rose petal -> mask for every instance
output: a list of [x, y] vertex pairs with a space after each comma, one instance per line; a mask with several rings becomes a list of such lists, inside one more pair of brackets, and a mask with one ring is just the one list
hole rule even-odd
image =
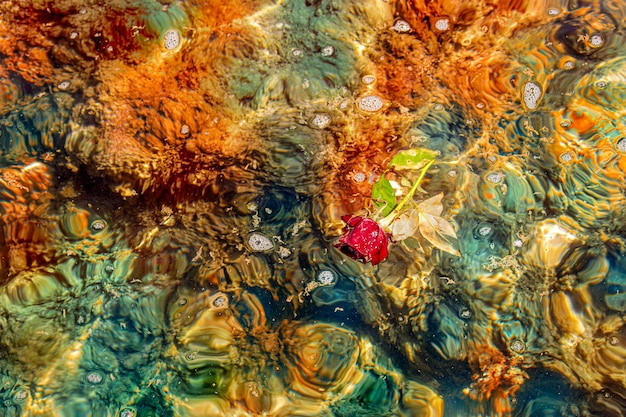
[[419, 225], [419, 210], [412, 210], [402, 214], [391, 224], [390, 229], [393, 241], [400, 241], [412, 236], [416, 233]]
[[377, 265], [379, 263], [383, 260], [387, 258], [388, 254], [388, 250], [387, 245], [388, 244], [387, 240], [386, 240], [377, 253], [372, 256], [371, 262], [373, 266]]
[[353, 216], [355, 217], [351, 217], [346, 223], [347, 225], [351, 227], [355, 227], [364, 220], [363, 217], [359, 216]]
[[372, 265], [376, 265], [388, 256], [388, 243], [389, 237], [385, 231], [373, 219], [357, 216], [350, 218], [346, 216], [341, 218], [347, 223], [344, 229], [344, 234], [335, 245], [340, 251], [353, 259], [365, 262], [372, 262]]

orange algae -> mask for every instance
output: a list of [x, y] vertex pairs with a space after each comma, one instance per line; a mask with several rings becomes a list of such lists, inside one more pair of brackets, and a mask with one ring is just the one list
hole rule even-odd
[[26, 24], [20, 24], [18, 19], [26, 17], [13, 16], [6, 2], [0, 12], [0, 53], [4, 57], [0, 66], [0, 76], [8, 79], [11, 73], [18, 74], [23, 77], [26, 81], [38, 86], [42, 85], [51, 78], [53, 71], [53, 65], [50, 61], [48, 51], [52, 45], [52, 41], [36, 29]]

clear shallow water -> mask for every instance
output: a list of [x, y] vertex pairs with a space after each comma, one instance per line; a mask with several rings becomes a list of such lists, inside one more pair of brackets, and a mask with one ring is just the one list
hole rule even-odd
[[[626, 378], [624, 179], [626, 143], [624, 121], [624, 5], [620, 2], [532, 2], [304, 1], [90, 2], [56, 1], [4, 2], [0, 8], [0, 413], [7, 416], [610, 416], [624, 415]], [[415, 199], [421, 201], [443, 193], [443, 217], [456, 229], [458, 257], [415, 237], [389, 245], [389, 257], [375, 267], [351, 260], [333, 246], [342, 233], [341, 215], [373, 215], [371, 190], [398, 151], [423, 147], [439, 152]]]

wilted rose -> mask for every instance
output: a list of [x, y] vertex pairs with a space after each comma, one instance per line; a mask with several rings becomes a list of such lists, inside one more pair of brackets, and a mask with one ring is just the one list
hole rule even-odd
[[359, 216], [353, 216], [346, 215], [341, 218], [346, 224], [343, 230], [344, 234], [334, 246], [353, 259], [365, 262], [371, 262], [372, 265], [376, 265], [388, 256], [388, 242], [389, 238], [386, 232], [373, 219]]

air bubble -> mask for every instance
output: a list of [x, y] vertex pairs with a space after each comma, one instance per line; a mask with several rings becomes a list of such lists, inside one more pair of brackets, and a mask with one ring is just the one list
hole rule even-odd
[[511, 351], [512, 351], [519, 354], [523, 353], [525, 350], [525, 346], [524, 342], [518, 339], [511, 341], [510, 347]]
[[571, 121], [567, 120], [564, 120], [560, 122], [560, 126], [564, 128], [569, 128], [571, 125]]
[[617, 346], [619, 344], [619, 340], [616, 336], [613, 336], [609, 337], [608, 341], [611, 346]]
[[465, 320], [469, 319], [472, 317], [472, 313], [470, 309], [468, 308], [462, 308], [459, 312], [459, 317]]
[[86, 378], [88, 382], [95, 385], [100, 384], [103, 380], [103, 375], [97, 372], [91, 372], [87, 374]]
[[562, 154], [561, 153], [560, 158], [561, 162], [566, 163], [570, 162], [573, 160], [573, 156], [571, 152], [566, 152]]
[[626, 152], [626, 138], [621, 138], [617, 143], [617, 147], [619, 151], [624, 152]]
[[406, 21], [402, 20], [397, 20], [392, 28], [392, 30], [393, 30], [399, 33], [405, 33], [410, 31], [411, 27]]
[[600, 89], [605, 89], [607, 87], [607, 83], [604, 81], [599, 81], [595, 83], [595, 86]]
[[303, 54], [302, 50], [298, 49], [294, 49], [292, 50], [292, 54], [294, 57], [298, 57], [302, 55]]
[[482, 226], [478, 231], [479, 235], [482, 236], [487, 236], [491, 234], [492, 230], [493, 229], [489, 226]]
[[455, 170], [452, 170], [448, 171], [447, 175], [451, 178], [456, 178], [458, 176], [458, 172]]
[[551, 16], [555, 16], [559, 14], [560, 14], [561, 10], [557, 8], [549, 8], [547, 11], [548, 15]]
[[500, 173], [491, 173], [486, 176], [487, 181], [488, 181], [494, 184], [499, 184], [504, 178], [504, 174]]
[[60, 90], [65, 90], [70, 87], [70, 82], [68, 81], [61, 81], [63, 82], [59, 83], [58, 88]]
[[325, 57], [328, 57], [333, 55], [335, 51], [335, 49], [333, 46], [329, 45], [325, 47], [324, 47], [321, 52], [321, 55]]
[[566, 61], [568, 62], [565, 62], [564, 67], [566, 70], [570, 70], [574, 68], [574, 62], [570, 61]]
[[311, 124], [320, 129], [324, 129], [325, 128], [330, 124], [332, 120], [330, 116], [329, 115], [324, 113], [320, 113], [320, 114], [315, 115], [313, 119], [311, 120]]
[[592, 47], [597, 47], [595, 48], [602, 46], [604, 43], [604, 39], [602, 35], [598, 34], [595, 34], [590, 37], [590, 41], [589, 42]]
[[332, 285], [336, 282], [336, 278], [335, 274], [331, 271], [327, 270], [324, 270], [319, 272], [317, 279], [318, 283], [323, 286], [328, 286]]
[[136, 415], [136, 414], [135, 410], [131, 409], [123, 409], [120, 413], [120, 417], [135, 417]]
[[366, 180], [366, 176], [365, 173], [361, 172], [358, 172], [353, 175], [353, 180], [358, 183], [361, 183], [365, 181]]
[[438, 19], [435, 23], [435, 28], [440, 31], [445, 31], [449, 29], [449, 19], [445, 18], [440, 18], [442, 19]]
[[24, 400], [27, 396], [28, 395], [27, 391], [23, 390], [19, 390], [15, 395], [15, 400], [18, 401]]
[[373, 95], [369, 95], [359, 99], [357, 104], [359, 108], [364, 111], [373, 112], [380, 110], [383, 106], [383, 101], [380, 97]]
[[181, 126], [180, 132], [182, 135], [186, 135], [189, 134], [190, 130], [190, 127], [187, 125], [185, 124]]
[[106, 222], [103, 220], [95, 220], [91, 225], [92, 230], [99, 232], [100, 231], [104, 230], [106, 227]]
[[213, 307], [218, 308], [223, 308], [228, 307], [228, 299], [225, 295], [221, 294], [215, 297], [212, 302]]
[[493, 227], [491, 224], [487, 223], [480, 223], [475, 230], [475, 234], [477, 238], [483, 239], [488, 237], [492, 235], [493, 233]]
[[252, 233], [248, 239], [248, 243], [250, 247], [251, 247], [253, 251], [262, 252], [268, 251], [274, 248], [273, 242], [267, 237], [261, 234], [257, 233]]
[[177, 48], [180, 44], [180, 34], [178, 30], [174, 29], [169, 29], [165, 34], [163, 38], [163, 46], [168, 50], [173, 50]]
[[541, 97], [541, 87], [537, 83], [533, 82], [527, 82], [524, 86], [523, 95], [523, 99], [525, 104], [527, 108], [532, 109], [536, 108]]
[[374, 76], [370, 75], [365, 75], [367, 76], [363, 76], [362, 79], [363, 84], [369, 85], [374, 83], [376, 79]]

